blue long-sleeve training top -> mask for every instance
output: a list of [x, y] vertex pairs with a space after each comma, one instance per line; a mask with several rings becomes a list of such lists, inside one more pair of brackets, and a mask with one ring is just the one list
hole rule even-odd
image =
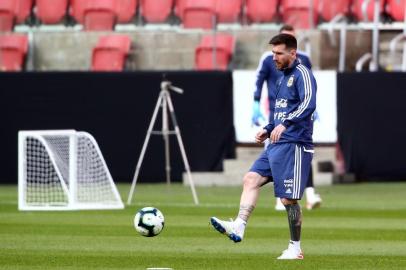
[[281, 123], [287, 128], [282, 134], [280, 140], [276, 143], [287, 143], [285, 142], [300, 143], [309, 146], [313, 146], [312, 136], [313, 130], [313, 114], [316, 108], [316, 96], [317, 86], [316, 81], [311, 71], [297, 60], [290, 66], [283, 71], [283, 76], [279, 78], [276, 84], [275, 99], [275, 104], [273, 109], [273, 116], [268, 125], [264, 127], [270, 135], [272, 129]]
[[[256, 73], [256, 79], [254, 95], [254, 101], [260, 101], [261, 97], [262, 88], [265, 81], [267, 82], [268, 95], [269, 103], [270, 115], [269, 120], [271, 120], [272, 116], [275, 99], [275, 95], [276, 83], [279, 78], [284, 74], [277, 69], [275, 64], [273, 60], [273, 55], [272, 51], [268, 51], [263, 54], [260, 60]], [[297, 56], [298, 61], [309, 69], [313, 68], [312, 67], [309, 57], [304, 52], [298, 51]]]

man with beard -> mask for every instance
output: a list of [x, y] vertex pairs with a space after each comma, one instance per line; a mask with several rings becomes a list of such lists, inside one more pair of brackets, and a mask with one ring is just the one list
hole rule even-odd
[[276, 83], [275, 102], [273, 110], [273, 116], [270, 120], [269, 124], [257, 133], [255, 139], [257, 143], [263, 143], [268, 137], [271, 142], [254, 163], [249, 171], [243, 178], [243, 189], [240, 200], [240, 207], [237, 217], [234, 221], [226, 221], [213, 217], [209, 220], [216, 230], [224, 234], [236, 243], [242, 241], [247, 222], [256, 205], [260, 187], [273, 180], [275, 197], [279, 197], [286, 208], [291, 238], [287, 249], [282, 252], [278, 259], [303, 259], [303, 254], [300, 245], [302, 214], [298, 201], [302, 198], [303, 192], [308, 180], [313, 154], [313, 143], [312, 139], [313, 127], [313, 113], [316, 107], [316, 82], [312, 72], [297, 60], [297, 41], [294, 36], [287, 34], [279, 34], [271, 39], [270, 43], [272, 46], [273, 60], [276, 66], [283, 74]]

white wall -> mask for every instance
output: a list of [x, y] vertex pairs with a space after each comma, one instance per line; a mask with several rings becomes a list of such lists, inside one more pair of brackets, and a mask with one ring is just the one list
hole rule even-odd
[[[336, 90], [336, 71], [314, 71], [318, 87], [317, 94], [317, 111], [318, 117], [314, 125], [314, 131], [313, 138], [315, 143], [335, 143], [337, 139], [336, 127], [337, 121]], [[254, 137], [256, 133], [261, 127], [252, 126], [251, 122], [253, 98], [253, 93], [255, 89], [255, 71], [247, 70], [238, 70], [233, 72], [233, 82], [234, 86], [233, 90], [234, 108], [234, 123], [236, 130], [237, 143], [254, 143]], [[261, 110], [265, 116], [266, 120], [261, 125], [266, 125], [268, 117], [266, 84], [264, 84], [261, 100]]]

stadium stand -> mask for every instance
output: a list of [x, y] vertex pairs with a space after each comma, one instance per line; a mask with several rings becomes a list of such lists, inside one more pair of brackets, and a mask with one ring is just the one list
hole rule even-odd
[[8, 34], [0, 36], [0, 71], [20, 71], [23, 69], [25, 57], [27, 53], [28, 49], [28, 39], [26, 35], [18, 34]]
[[217, 1], [216, 6], [217, 17], [218, 23], [235, 23], [239, 21], [239, 16], [241, 13], [242, 4], [242, 0], [229, 0], [227, 1]]
[[[367, 21], [372, 21], [374, 17], [374, 8], [375, 4], [374, 1], [365, 2], [365, 0], [353, 0], [351, 7], [352, 14], [353, 14], [357, 21], [365, 21], [365, 16], [363, 10], [363, 5], [368, 4], [366, 9]], [[384, 10], [385, 0], [380, 0], [380, 6], [381, 14]]]
[[15, 20], [15, 13], [17, 2], [14, 0], [11, 0], [7, 1], [0, 1], [0, 31], [4, 32], [5, 31], [12, 31], [13, 29], [14, 24]]
[[162, 23], [166, 21], [172, 10], [174, 2], [174, 0], [141, 0], [141, 2], [140, 11], [141, 15], [146, 22], [157, 23]]
[[35, 13], [38, 19], [44, 24], [56, 24], [61, 22], [65, 16], [68, 5], [68, 0], [36, 0], [36, 4]]
[[386, 11], [395, 21], [404, 21], [405, 11], [405, 0], [387, 0]]
[[235, 43], [235, 39], [233, 36], [226, 34], [218, 34], [215, 36], [211, 35], [207, 35], [203, 36], [200, 43], [195, 51], [195, 70], [213, 70], [217, 69], [222, 70], [227, 70], [234, 52]]
[[132, 20], [136, 13], [138, 1], [136, 0], [121, 0], [118, 2], [117, 11], [117, 15], [118, 17], [117, 22], [120, 23], [128, 23]]
[[351, 0], [338, 0], [334, 1], [328, 0], [319, 0], [319, 2], [318, 11], [320, 15], [320, 19], [324, 21], [330, 21], [335, 17], [338, 15], [348, 16], [349, 12], [349, 11]]
[[274, 19], [276, 14], [277, 14], [277, 7], [278, 1], [276, 0], [246, 0], [246, 14], [248, 22], [253, 23], [259, 23], [270, 22]]
[[113, 30], [117, 19], [117, 8], [118, 6], [116, 0], [87, 0], [87, 4], [84, 9], [84, 30], [89, 31], [106, 31]]
[[[311, 7], [310, 1], [292, 0], [282, 0], [281, 5], [281, 10], [282, 18], [284, 23], [292, 25], [295, 29], [308, 29], [312, 27], [312, 24], [317, 26], [318, 18], [318, 0], [314, 0]], [[313, 24], [311, 21], [311, 15], [313, 18]]]
[[131, 44], [131, 40], [129, 36], [125, 35], [110, 35], [106, 36], [101, 36], [95, 48], [93, 48], [92, 57], [92, 64], [91, 71], [123, 71], [124, 69], [126, 57], [130, 50]]
[[181, 16], [183, 23], [183, 28], [194, 28], [211, 29], [215, 26], [217, 21], [216, 17], [216, 0], [187, 0], [184, 4], [183, 12]]

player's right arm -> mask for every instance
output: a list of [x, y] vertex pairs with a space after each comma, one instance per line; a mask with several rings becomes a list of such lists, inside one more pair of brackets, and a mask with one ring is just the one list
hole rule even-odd
[[257, 133], [255, 137], [255, 141], [258, 143], [263, 143], [269, 136], [269, 135], [266, 129], [263, 129], [258, 132]]

